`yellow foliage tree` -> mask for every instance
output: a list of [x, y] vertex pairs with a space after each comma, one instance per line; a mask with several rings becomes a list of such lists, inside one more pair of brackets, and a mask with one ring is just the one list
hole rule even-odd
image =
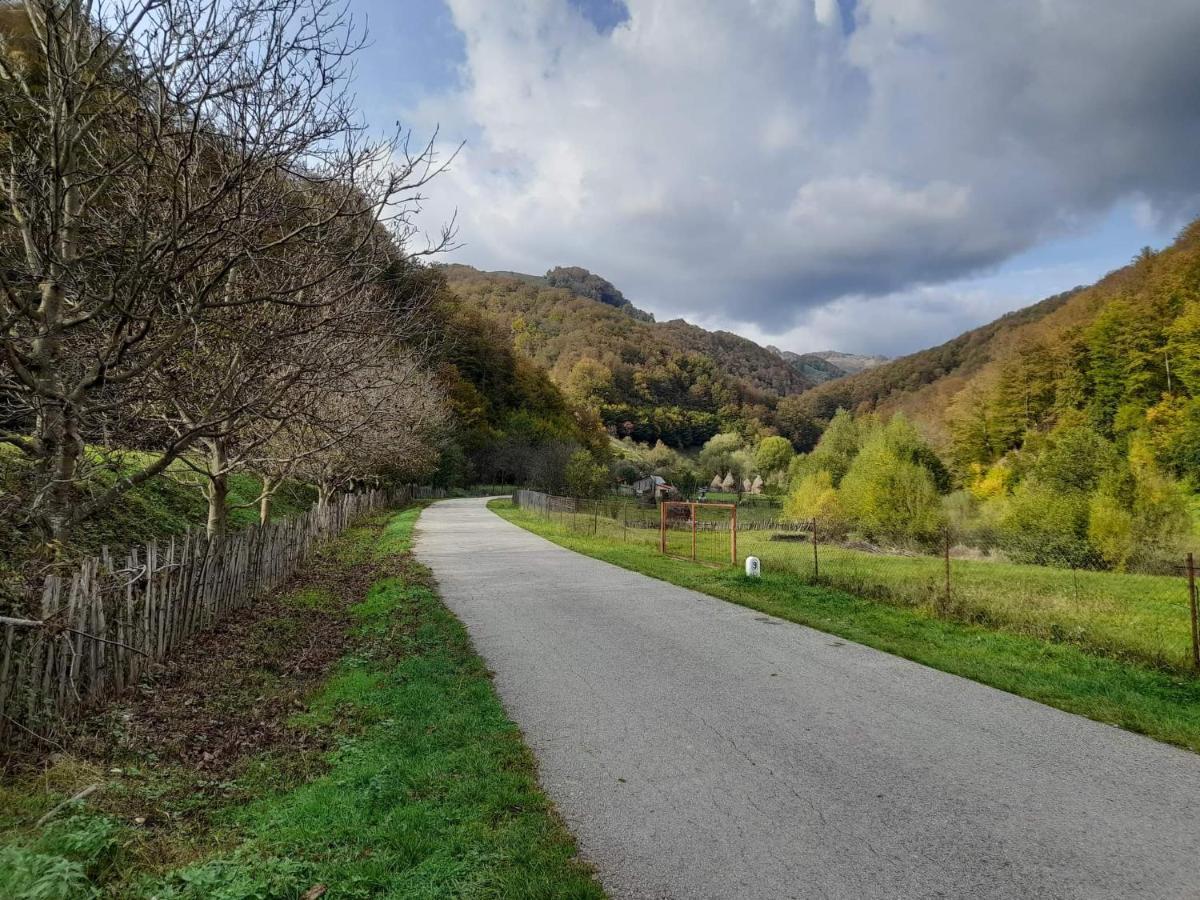
[[837, 488], [833, 485], [831, 472], [820, 470], [803, 477], [796, 483], [786, 499], [783, 512], [785, 520], [797, 523], [804, 523], [816, 520], [823, 534], [840, 534], [845, 531], [846, 524]]

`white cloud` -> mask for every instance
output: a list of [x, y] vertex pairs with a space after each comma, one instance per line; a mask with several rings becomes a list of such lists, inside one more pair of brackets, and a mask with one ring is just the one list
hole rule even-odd
[[628, 20], [601, 34], [566, 0], [447, 0], [467, 46], [463, 87], [421, 106], [425, 124], [441, 120], [446, 138], [469, 137], [451, 173], [433, 186], [432, 218], [459, 206], [464, 260], [486, 267], [541, 271], [558, 264], [586, 265], [613, 281], [637, 303], [661, 313], [740, 324], [772, 339], [832, 316], [904, 316], [916, 323], [943, 314], [895, 302], [995, 265], [1036, 243], [1101, 216], [1116, 203], [1136, 201], [1146, 221], [1195, 213], [1200, 184], [1193, 152], [1200, 142], [1200, 16], [1195, 0], [1160, 0], [1141, 6], [1118, 0], [857, 0], [854, 30], [844, 35], [837, 0], [627, 0]]

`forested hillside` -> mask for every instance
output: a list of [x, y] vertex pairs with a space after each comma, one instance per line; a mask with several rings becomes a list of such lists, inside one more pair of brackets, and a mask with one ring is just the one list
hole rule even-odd
[[[915, 422], [940, 455], [931, 475], [945, 462], [953, 479], [937, 486], [943, 493], [955, 484], [965, 489], [960, 501], [935, 515], [955, 520], [975, 544], [1002, 547], [1013, 556], [1043, 562], [1149, 568], [1172, 565], [1194, 538], [1200, 474], [1200, 221], [1189, 226], [1172, 246], [1158, 253], [1145, 249], [1129, 264], [1094, 285], [1051, 298], [942, 345], [816, 389], [794, 400], [794, 413], [826, 431], [815, 451], [802, 459], [793, 486], [796, 509], [809, 514], [823, 504], [835, 504], [844, 513], [855, 505], [840, 480], [881, 422], [898, 413]], [[900, 446], [896, 459], [912, 458], [917, 439], [908, 434], [902, 442], [884, 434], [879, 443]], [[937, 477], [918, 476], [925, 497], [931, 498]], [[886, 496], [914, 495], [891, 482]], [[849, 515], [850, 523], [862, 530], [863, 515]], [[913, 520], [910, 504], [896, 522]], [[899, 471], [876, 465], [876, 475]]]
[[[1157, 254], [1145, 249], [1130, 265], [1111, 273], [1095, 285], [1053, 296], [940, 345], [815, 388], [798, 401], [799, 412], [826, 422], [839, 407], [852, 411], [903, 412], [920, 424], [938, 445], [948, 450], [958, 434], [958, 457], [982, 460], [1019, 446], [1025, 431], [1047, 428], [1072, 409], [1109, 437], [1144, 426], [1162, 429], [1166, 402], [1172, 411], [1187, 405], [1194, 389], [1189, 377], [1198, 350], [1186, 337], [1195, 310], [1200, 268], [1200, 223], [1194, 223], [1168, 248]], [[977, 445], [973, 451], [963, 445], [974, 420]]]
[[735, 429], [751, 435], [772, 427], [778, 397], [800, 393], [815, 383], [777, 354], [735, 334], [705, 330], [681, 320], [658, 323], [636, 309], [606, 281], [581, 269], [554, 269], [544, 278], [507, 273], [485, 273], [466, 266], [441, 266], [451, 290], [464, 309], [473, 310], [510, 336], [518, 356], [545, 368], [574, 402], [597, 410], [604, 424], [621, 436], [652, 443], [660, 439], [674, 447], [697, 447], [722, 430]]
[[[936, 435], [941, 433], [941, 413], [945, 405], [945, 395], [961, 387], [997, 355], [999, 350], [1021, 326], [1038, 321], [1062, 307], [1075, 291], [1049, 298], [1027, 308], [1011, 313], [989, 324], [965, 333], [941, 345], [865, 369], [841, 379], [821, 384], [796, 403], [798, 413], [820, 422], [828, 421], [839, 408], [860, 412], [904, 409]], [[929, 405], [920, 401], [940, 397], [940, 405]]]

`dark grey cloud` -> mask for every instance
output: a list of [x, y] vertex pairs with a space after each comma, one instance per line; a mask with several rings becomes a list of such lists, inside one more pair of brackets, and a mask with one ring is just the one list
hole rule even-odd
[[965, 278], [1130, 202], [1169, 221], [1200, 211], [1200, 52], [1200, 5], [1194, 0], [1122, 0], [754, 0], [627, 0], [600, 28], [594, 14], [614, 4], [579, 0], [447, 0], [468, 49], [462, 91], [429, 101], [421, 114], [474, 136], [450, 176], [437, 185], [433, 215], [457, 205], [468, 259], [481, 265], [541, 271], [555, 264], [582, 264], [615, 281], [629, 297], [664, 312], [740, 322], [764, 334], [779, 334], [813, 320], [818, 311], [876, 300], [882, 313], [898, 293]]

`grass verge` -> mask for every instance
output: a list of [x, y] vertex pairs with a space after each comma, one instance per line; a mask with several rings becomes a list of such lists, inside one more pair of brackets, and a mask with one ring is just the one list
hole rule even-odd
[[1069, 711], [1200, 752], [1200, 679], [1091, 653], [1072, 643], [1059, 643], [984, 625], [939, 618], [934, 608], [889, 604], [809, 582], [794, 571], [769, 567], [761, 579], [749, 579], [734, 569], [717, 570], [662, 556], [647, 544], [577, 532], [557, 522], [515, 508], [508, 500], [488, 504], [501, 517], [563, 546], [613, 564], [833, 634]]
[[[442, 605], [427, 572], [413, 561], [408, 549], [418, 508], [350, 530], [322, 557], [323, 578], [309, 571], [254, 630], [292, 649], [272, 657], [266, 644], [251, 650], [236, 672], [218, 667], [210, 679], [203, 664], [143, 687], [154, 699], [147, 710], [139, 698], [87, 724], [87, 736], [68, 744], [42, 767], [8, 779], [0, 793], [0, 896], [9, 897], [303, 898], [414, 897], [594, 898], [603, 896], [591, 873], [577, 861], [575, 845], [536, 783], [534, 762], [515, 726], [508, 720], [461, 624]], [[70, 805], [41, 828], [32, 823], [90, 781], [104, 785], [83, 804]], [[331, 641], [338, 647], [326, 664], [314, 661]], [[315, 618], [337, 622], [337, 629], [311, 630]], [[235, 740], [218, 739], [234, 723]]]

